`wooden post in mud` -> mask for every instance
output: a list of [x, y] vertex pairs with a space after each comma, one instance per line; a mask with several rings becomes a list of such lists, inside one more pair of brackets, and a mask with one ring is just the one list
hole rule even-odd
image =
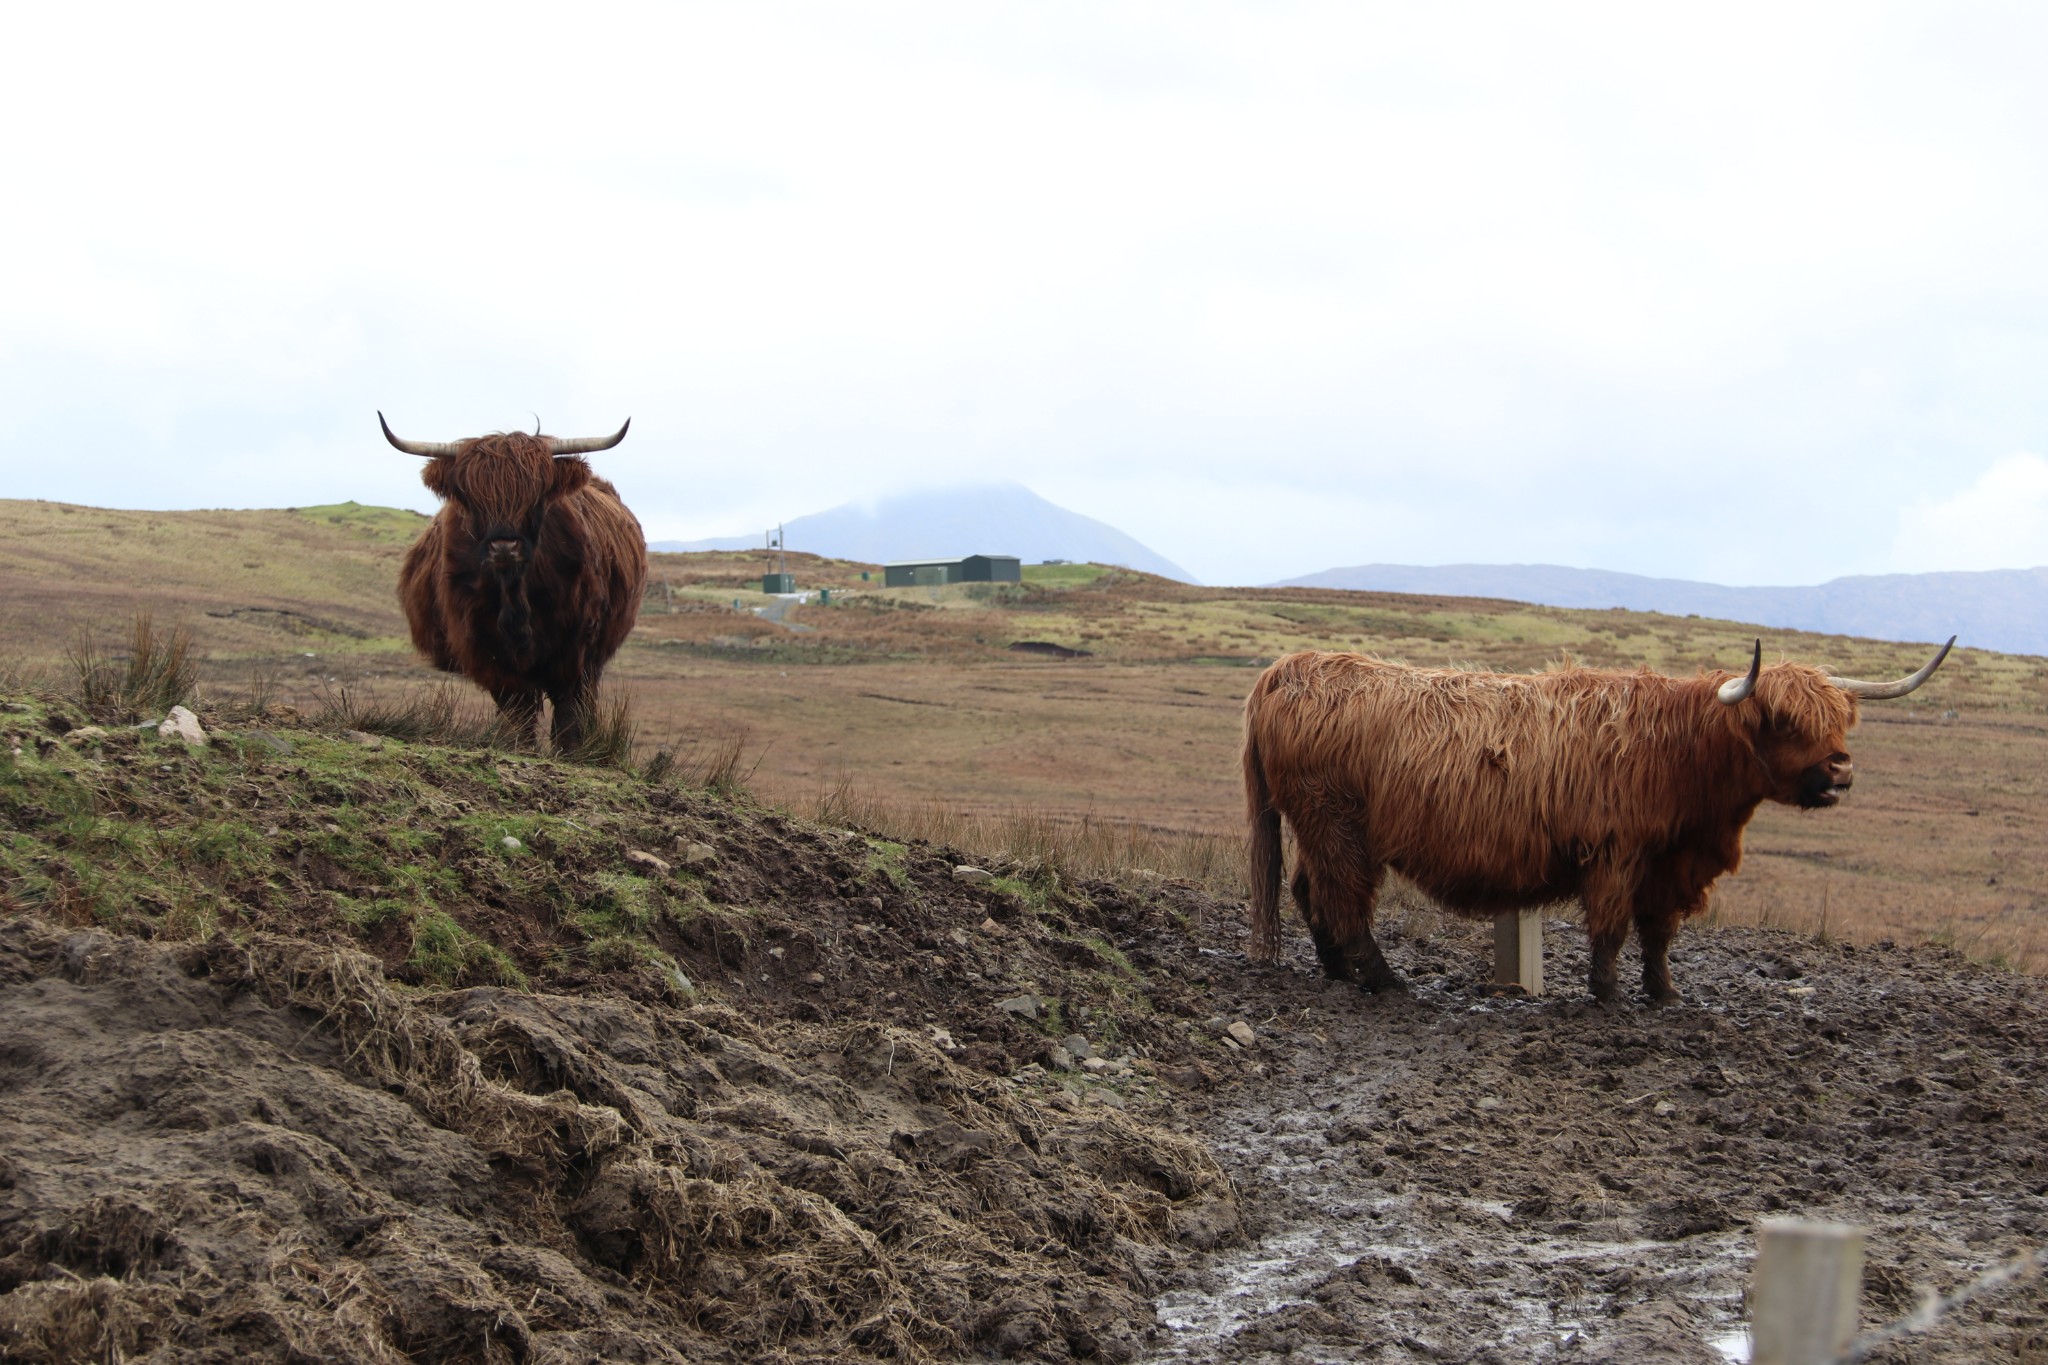
[[1517, 985], [1531, 997], [1543, 994], [1542, 923], [1540, 910], [1499, 914], [1494, 921], [1494, 984], [1501, 986]]
[[1751, 1294], [1751, 1365], [1821, 1365], [1836, 1360], [1853, 1336], [1857, 1327], [1865, 1230], [1853, 1225], [1774, 1219], [1760, 1223]]

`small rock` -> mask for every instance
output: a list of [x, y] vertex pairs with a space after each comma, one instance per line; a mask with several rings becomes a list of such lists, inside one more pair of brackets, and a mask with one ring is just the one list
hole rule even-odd
[[1477, 1108], [1483, 1111], [1495, 1110], [1501, 1107], [1501, 1102], [1497, 1097], [1487, 1096], [1480, 1098], [1477, 1102]]
[[715, 865], [718, 860], [717, 850], [707, 843], [699, 841], [686, 841], [678, 838], [680, 861], [685, 868], [698, 868]]
[[358, 730], [351, 729], [343, 731], [341, 737], [350, 742], [374, 750], [380, 750], [384, 747], [385, 737]]
[[102, 727], [89, 725], [68, 731], [62, 738], [65, 744], [80, 745], [106, 738], [108, 732]]
[[507, 835], [500, 840], [501, 846], [508, 852], [519, 852], [524, 846], [520, 840], [513, 836]]
[[294, 750], [294, 744], [288, 739], [263, 730], [253, 730], [245, 732], [245, 738], [254, 743], [263, 747], [280, 756], [289, 756]]
[[1127, 1104], [1124, 1098], [1112, 1090], [1100, 1088], [1091, 1088], [1089, 1092], [1089, 1102], [1120, 1110], [1125, 1109]]
[[1061, 1040], [1061, 1045], [1077, 1058], [1084, 1059], [1098, 1055], [1084, 1035], [1076, 1033], [1069, 1035]]
[[1663, 1100], [1654, 1106], [1653, 1113], [1660, 1117], [1669, 1117], [1677, 1112], [1677, 1106], [1669, 1100]]
[[656, 876], [666, 876], [670, 871], [670, 864], [665, 860], [651, 853], [637, 849], [627, 851], [624, 856], [626, 863]]
[[1239, 1043], [1232, 1037], [1226, 1035], [1221, 1040], [1224, 1045], [1229, 1049], [1233, 1051], [1241, 1051], [1242, 1049]]
[[958, 1049], [958, 1045], [953, 1038], [948, 1029], [935, 1023], [929, 1023], [925, 1027], [933, 1043], [942, 1049], [950, 1051]]
[[1249, 1024], [1242, 1020], [1238, 1020], [1229, 1024], [1225, 1031], [1230, 1038], [1234, 1039], [1242, 1046], [1250, 1047], [1256, 1040], [1257, 1035]]
[[1112, 1063], [1107, 1059], [1097, 1056], [1091, 1056], [1082, 1059], [1080, 1064], [1083, 1069], [1091, 1073], [1099, 1074], [1111, 1069]]
[[813, 971], [806, 974], [804, 978], [806, 984], [815, 987], [821, 987], [826, 984], [826, 978], [822, 972]]
[[885, 904], [884, 899], [880, 896], [873, 896], [868, 898], [867, 904], [876, 912], [879, 913], [885, 911]]
[[343, 832], [342, 827], [334, 823], [327, 823], [322, 825], [323, 831], [331, 836], [340, 836]]
[[1076, 1059], [1068, 1049], [1061, 1045], [1055, 1045], [1049, 1050], [1048, 1061], [1051, 1066], [1060, 1070], [1072, 1070], [1076, 1064]]
[[992, 936], [1000, 937], [1006, 932], [1002, 926], [991, 917], [986, 917], [979, 926], [982, 931]]
[[1027, 993], [997, 1002], [996, 1009], [1033, 1021], [1038, 1019], [1043, 1008], [1043, 1001], [1036, 994]]
[[985, 869], [968, 865], [960, 865], [953, 868], [953, 880], [967, 884], [982, 884], [993, 880], [995, 874]]
[[949, 933], [950, 940], [958, 947], [967, 947], [969, 940], [961, 929], [955, 927]]
[[159, 724], [156, 732], [163, 738], [176, 738], [194, 746], [204, 746], [208, 744], [208, 737], [195, 714], [184, 706], [173, 706], [164, 721]]

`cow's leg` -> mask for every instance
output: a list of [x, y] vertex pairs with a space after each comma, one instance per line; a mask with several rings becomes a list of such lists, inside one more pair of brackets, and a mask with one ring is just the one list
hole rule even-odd
[[538, 743], [538, 721], [543, 693], [537, 688], [506, 687], [493, 689], [492, 693], [505, 728], [521, 746]]
[[1645, 994], [1653, 1004], [1675, 1003], [1679, 998], [1671, 979], [1669, 961], [1669, 948], [1681, 915], [1675, 910], [1646, 909], [1638, 911], [1635, 921], [1642, 958], [1643, 986]]
[[1669, 949], [1681, 921], [1705, 909], [1711, 883], [1726, 867], [1739, 860], [1740, 849], [1738, 845], [1711, 850], [1682, 849], [1663, 859], [1647, 873], [1636, 896], [1634, 917], [1643, 960], [1643, 991], [1653, 1004], [1668, 1004], [1680, 999], [1671, 979]]
[[1291, 884], [1292, 896], [1310, 933], [1326, 977], [1337, 980], [1351, 980], [1352, 973], [1350, 965], [1334, 935], [1322, 922], [1315, 907], [1310, 876], [1306, 867], [1298, 867]]
[[572, 687], [550, 688], [549, 697], [553, 707], [552, 738], [555, 753], [562, 754], [570, 752], [582, 743], [594, 695], [584, 689]]
[[[1387, 962], [1372, 932], [1372, 918], [1385, 868], [1368, 864], [1339, 866], [1305, 865], [1309, 906], [1305, 914], [1327, 977], [1357, 981], [1361, 987], [1371, 992], [1406, 989], [1406, 983]], [[1303, 876], [1296, 874], [1296, 901], [1302, 900]]]
[[1589, 989], [1596, 1000], [1607, 1003], [1615, 998], [1618, 988], [1618, 958], [1633, 921], [1631, 892], [1636, 879], [1608, 862], [1599, 862], [1588, 869], [1582, 890], [1586, 926], [1591, 950]]

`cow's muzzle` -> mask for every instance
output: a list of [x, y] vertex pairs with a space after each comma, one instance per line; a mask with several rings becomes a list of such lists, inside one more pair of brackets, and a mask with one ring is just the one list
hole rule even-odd
[[1845, 754], [1808, 768], [1801, 778], [1797, 803], [1801, 808], [1812, 809], [1831, 807], [1839, 802], [1853, 784], [1853, 763]]
[[487, 567], [498, 572], [521, 569], [525, 566], [527, 559], [527, 544], [519, 537], [493, 537], [486, 541], [484, 559]]

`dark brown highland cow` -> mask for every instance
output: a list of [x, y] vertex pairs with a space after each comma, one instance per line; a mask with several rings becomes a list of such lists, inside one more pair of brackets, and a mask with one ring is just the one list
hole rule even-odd
[[1346, 653], [1303, 652], [1279, 659], [1259, 678], [1247, 701], [1243, 762], [1251, 830], [1251, 957], [1260, 963], [1278, 960], [1282, 817], [1296, 834], [1297, 866], [1291, 887], [1326, 973], [1375, 990], [1402, 985], [1371, 933], [1375, 899], [1389, 867], [1407, 878], [1448, 911], [1479, 918], [1578, 898], [1592, 946], [1590, 992], [1603, 1001], [1616, 995], [1618, 954], [1633, 924], [1642, 948], [1644, 989], [1653, 1002], [1674, 1000], [1667, 953], [1678, 923], [1705, 908], [1711, 883], [1740, 864], [1742, 830], [1763, 800], [1810, 809], [1835, 805], [1853, 780], [1845, 736], [1858, 719], [1858, 700], [1900, 697], [1920, 686], [1946, 657], [1953, 638], [1920, 671], [1894, 684], [1862, 683], [1787, 662], [1762, 668], [1760, 641], [1747, 676], [1717, 672], [1693, 678], [1571, 667], [1536, 675], [1416, 669]]
[[444, 504], [404, 560], [398, 588], [415, 646], [439, 669], [461, 674], [490, 692], [503, 715], [525, 735], [534, 735], [543, 696], [553, 705], [552, 739], [558, 751], [577, 746], [604, 667], [632, 630], [648, 572], [643, 531], [610, 482], [595, 476], [583, 454], [610, 449], [624, 438], [631, 419], [610, 437], [567, 439], [507, 432], [447, 443], [400, 440], [378, 414], [385, 436], [396, 449], [428, 459], [422, 479]]

